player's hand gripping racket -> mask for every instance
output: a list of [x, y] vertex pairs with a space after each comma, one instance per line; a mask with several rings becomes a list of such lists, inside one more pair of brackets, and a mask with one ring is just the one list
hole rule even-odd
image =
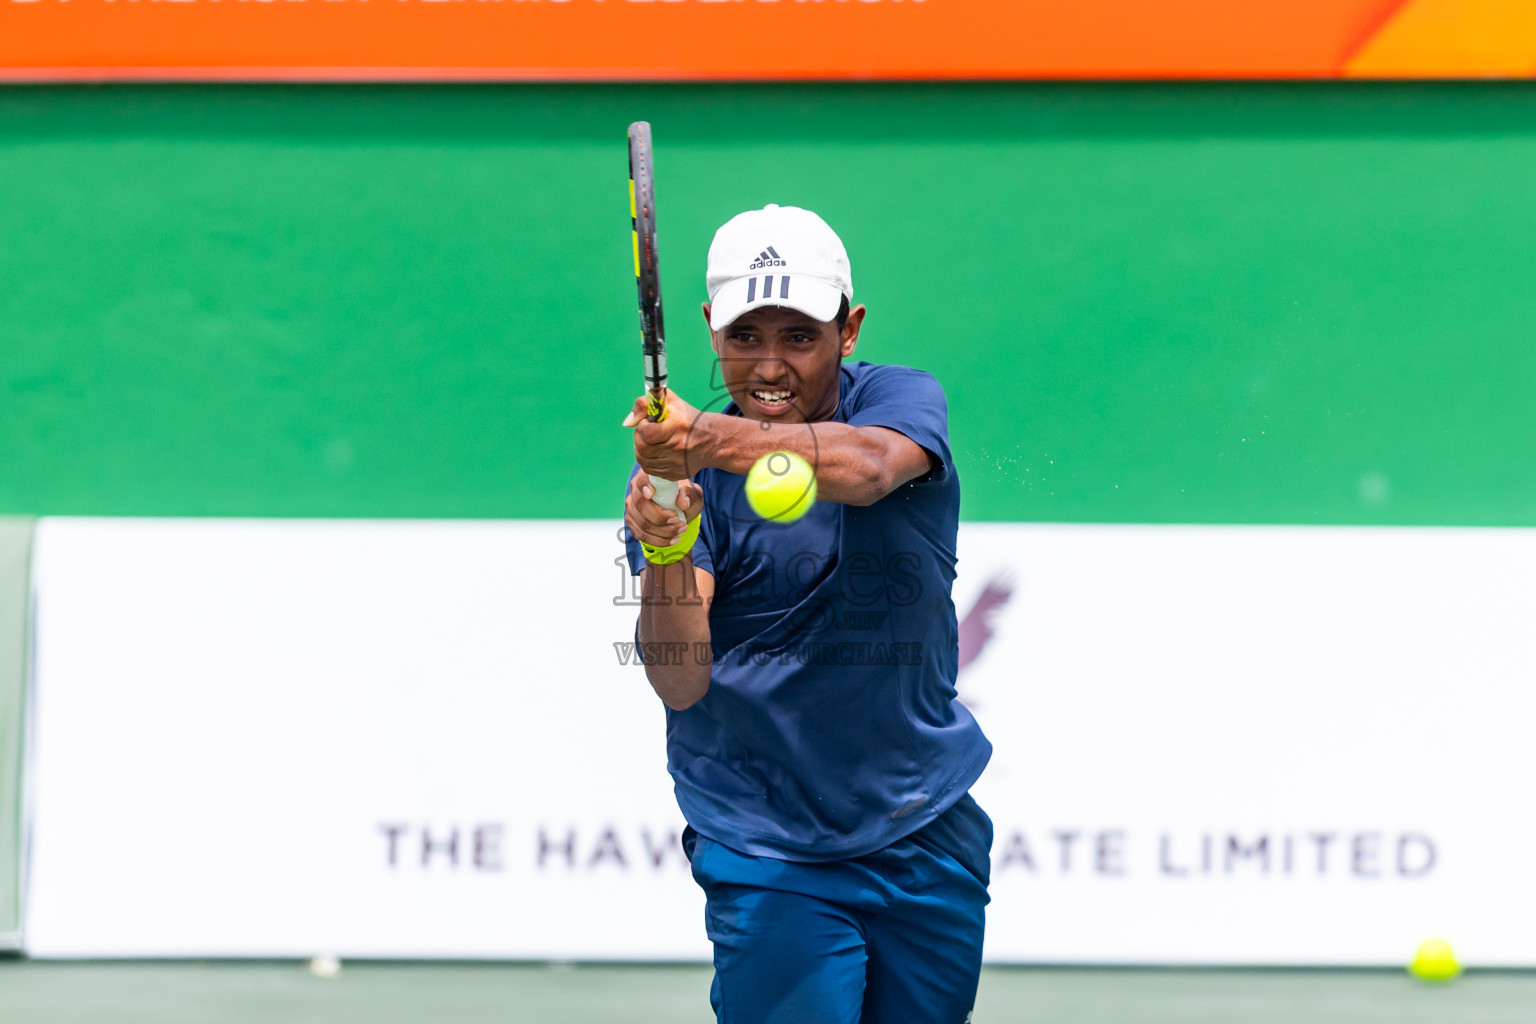
[[[649, 123], [641, 121], [630, 124], [628, 131], [632, 228], [648, 416], [653, 423], [666, 418], [667, 373], [661, 293], [658, 274], [651, 132]], [[678, 482], [651, 476], [655, 503], [677, 513]]]

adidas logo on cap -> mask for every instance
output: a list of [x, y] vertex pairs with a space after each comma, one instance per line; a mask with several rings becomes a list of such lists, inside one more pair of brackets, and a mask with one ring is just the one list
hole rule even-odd
[[787, 266], [787, 262], [779, 255], [773, 247], [769, 245], [748, 267], [749, 271], [768, 267]]

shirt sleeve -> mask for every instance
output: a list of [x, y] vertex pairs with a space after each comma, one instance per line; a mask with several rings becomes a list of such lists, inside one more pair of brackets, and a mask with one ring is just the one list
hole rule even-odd
[[[700, 514], [706, 517], [704, 522], [700, 524], [700, 532], [691, 551], [694, 566], [714, 575], [713, 561], [707, 537], [710, 526], [706, 510]], [[632, 575], [638, 576], [646, 564], [640, 544], [633, 536], [626, 525], [623, 531], [625, 547]], [[630, 480], [638, 471], [638, 463], [631, 469]], [[627, 499], [628, 484], [626, 484], [625, 495]]]
[[948, 440], [946, 396], [938, 380], [928, 372], [895, 365], [872, 366], [859, 380], [849, 396], [851, 408], [848, 423], [854, 426], [880, 426], [897, 431], [923, 448], [932, 458], [933, 468], [917, 482], [939, 482], [952, 472], [952, 458]]

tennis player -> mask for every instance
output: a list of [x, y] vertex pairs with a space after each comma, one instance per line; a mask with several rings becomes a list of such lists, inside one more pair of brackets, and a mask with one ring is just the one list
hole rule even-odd
[[[649, 681], [666, 705], [669, 768], [685, 819], [684, 847], [707, 900], [706, 929], [715, 949], [711, 1001], [722, 1024], [961, 1024], [969, 1019], [979, 981], [992, 823], [968, 793], [989, 758], [991, 746], [956, 695], [957, 625], [953, 603], [959, 488], [948, 442], [946, 395], [931, 374], [901, 366], [851, 362], [867, 309], [852, 306], [851, 272], [843, 242], [820, 217], [801, 208], [770, 206], [734, 217], [717, 232], [708, 256], [706, 318], [730, 403], [719, 412], [701, 412], [670, 392], [665, 420], [648, 422], [642, 395], [624, 421], [633, 429], [636, 461], [625, 508], [631, 566], [643, 579], [639, 632]], [[776, 450], [796, 451], [814, 466], [820, 501], [793, 523], [760, 520], [744, 499], [744, 476], [757, 459]], [[653, 502], [649, 475], [681, 481], [678, 516]]]

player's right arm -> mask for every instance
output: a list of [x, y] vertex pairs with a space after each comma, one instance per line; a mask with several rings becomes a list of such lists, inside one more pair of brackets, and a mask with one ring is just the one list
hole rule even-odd
[[[698, 653], [710, 651], [709, 607], [714, 591], [714, 576], [694, 565], [690, 555], [665, 566], [647, 562], [642, 571], [638, 638], [643, 647], [647, 679], [665, 704], [675, 710], [685, 710], [704, 696], [710, 681], [711, 659]], [[634, 473], [625, 505], [625, 522], [631, 534], [640, 541], [660, 548], [674, 543], [686, 525], [677, 514], [655, 503], [649, 477], [642, 471]], [[677, 500], [681, 513], [691, 521], [702, 511], [702, 491], [695, 483], [681, 481]]]

